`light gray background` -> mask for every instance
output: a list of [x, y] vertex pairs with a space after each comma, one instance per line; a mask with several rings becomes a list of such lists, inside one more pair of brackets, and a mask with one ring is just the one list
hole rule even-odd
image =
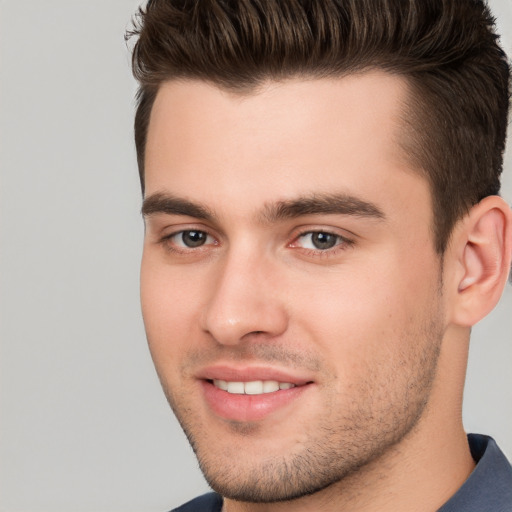
[[[141, 251], [142, 223], [139, 215], [140, 199], [132, 138], [133, 97], [135, 88], [122, 35], [138, 3], [134, 0], [0, 0], [0, 223], [1, 230], [0, 461], [0, 512], [164, 511], [207, 489], [191, 452], [163, 397], [147, 351], [138, 298], [138, 268]], [[467, 429], [495, 435], [508, 455], [512, 457], [512, 286], [508, 286], [501, 303], [491, 316], [474, 329], [464, 413]], [[506, 47], [512, 56], [512, 3], [508, 0], [492, 0]], [[512, 160], [508, 157], [503, 195], [512, 203]]]

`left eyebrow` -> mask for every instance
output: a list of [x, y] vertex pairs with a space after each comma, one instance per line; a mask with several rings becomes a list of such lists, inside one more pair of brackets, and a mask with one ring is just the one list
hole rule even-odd
[[261, 215], [262, 220], [269, 223], [309, 215], [324, 215], [332, 214], [345, 215], [366, 218], [370, 218], [383, 221], [386, 217], [382, 210], [372, 203], [358, 198], [354, 196], [343, 194], [316, 194], [310, 197], [300, 197], [296, 199], [280, 201], [266, 205]]

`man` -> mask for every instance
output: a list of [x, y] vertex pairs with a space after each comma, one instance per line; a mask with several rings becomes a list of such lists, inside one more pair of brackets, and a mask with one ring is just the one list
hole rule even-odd
[[273, 511], [512, 510], [512, 468], [491, 438], [465, 435], [460, 416], [470, 330], [498, 301], [510, 271], [512, 247], [512, 212], [498, 195], [508, 111], [509, 68], [493, 30], [492, 17], [483, 2], [472, 0], [189, 0], [153, 0], [139, 14], [133, 60], [140, 86], [135, 126], [146, 230], [141, 276], [142, 309], [150, 348], [165, 394], [193, 447], [207, 481], [215, 491], [176, 510]]

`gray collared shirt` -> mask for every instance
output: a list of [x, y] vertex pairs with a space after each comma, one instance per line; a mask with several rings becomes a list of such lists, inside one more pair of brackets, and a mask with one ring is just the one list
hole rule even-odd
[[474, 470], [462, 486], [447, 503], [440, 508], [438, 512], [512, 512], [512, 467], [493, 439], [483, 435], [469, 434], [468, 439], [472, 455], [477, 464]]

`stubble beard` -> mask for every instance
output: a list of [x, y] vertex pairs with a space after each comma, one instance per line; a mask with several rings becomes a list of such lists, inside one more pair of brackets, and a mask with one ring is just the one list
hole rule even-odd
[[[331, 412], [306, 431], [306, 440], [291, 454], [262, 454], [262, 460], [256, 463], [244, 463], [244, 454], [227, 444], [220, 450], [213, 448], [205, 432], [208, 426], [202, 424], [194, 410], [187, 406], [186, 396], [177, 396], [164, 386], [165, 394], [197, 457], [201, 470], [212, 489], [226, 498], [242, 502], [265, 503], [288, 501], [316, 493], [345, 480], [370, 466], [392, 450], [413, 431], [425, 410], [436, 373], [442, 338], [439, 317], [435, 317], [418, 332], [407, 335], [408, 342], [413, 345], [420, 337], [424, 343], [397, 358], [385, 369], [369, 368], [366, 380], [347, 390], [347, 396], [341, 402], [332, 395], [331, 404], [342, 403], [344, 411], [326, 407]], [[258, 442], [259, 425], [230, 422], [231, 434], [235, 439], [239, 436], [246, 438], [254, 437], [254, 443]], [[390, 382], [397, 382], [399, 386], [389, 389]]]

